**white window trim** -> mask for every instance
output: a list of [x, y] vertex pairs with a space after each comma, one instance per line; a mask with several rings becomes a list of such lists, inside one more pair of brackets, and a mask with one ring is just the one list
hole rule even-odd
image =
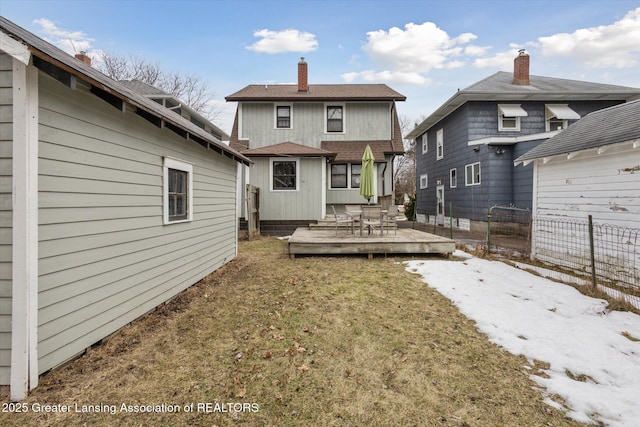
[[[522, 109], [520, 104], [498, 104], [498, 131], [509, 132], [519, 132], [521, 129], [521, 124], [520, 117], [529, 115]], [[513, 128], [509, 127], [505, 128], [503, 125], [503, 119], [506, 117], [511, 119], [515, 118], [516, 122]], [[509, 116], [504, 115], [502, 110], [503, 108], [507, 109], [510, 108], [518, 110], [521, 110], [517, 115]]]
[[[194, 209], [193, 198], [193, 165], [184, 161], [168, 157], [164, 157], [163, 164], [163, 225], [169, 225], [193, 221], [193, 213]], [[187, 219], [169, 221], [169, 204], [168, 200], [169, 182], [169, 169], [174, 169], [183, 171], [187, 173], [187, 187], [188, 196], [187, 207]]]
[[[346, 104], [338, 102], [332, 102], [328, 103], [324, 103], [324, 113], [323, 111], [324, 119], [324, 133], [327, 134], [339, 134], [337, 135], [345, 134], [347, 129], [346, 110]], [[327, 108], [330, 106], [342, 106], [342, 132], [328, 132], [327, 127], [327, 123], [328, 119], [327, 114]]]
[[[293, 129], [293, 104], [291, 103], [278, 103], [274, 104], [274, 129], [278, 130], [282, 130]], [[289, 122], [289, 127], [285, 128], [281, 128], [277, 126], [278, 118], [277, 111], [278, 107], [289, 107], [290, 117], [289, 115], [290, 124]]]
[[[473, 163], [465, 165], [465, 186], [470, 186], [481, 185], [481, 166], [480, 162], [475, 162], [477, 163]], [[475, 174], [472, 178], [472, 183], [469, 183], [468, 176], [469, 172], [469, 168], [471, 168], [471, 173], [473, 173], [473, 166], [476, 166], [474, 165], [478, 165], [478, 174], [479, 180], [477, 183], [473, 181]]]
[[[451, 169], [450, 170], [450, 188], [457, 188], [458, 176], [457, 172], [457, 168], [453, 168]], [[452, 180], [453, 174], [455, 171], [455, 185], [453, 182], [453, 178]]]
[[[421, 174], [419, 183], [420, 189], [424, 189], [428, 188], [428, 174]], [[423, 184], [424, 181], [424, 186]]]
[[436, 160], [440, 160], [444, 158], [444, 142], [443, 129], [439, 129], [436, 134], [436, 144], [437, 142], [436, 151]]
[[426, 154], [428, 151], [428, 137], [426, 132], [425, 134], [424, 134], [420, 136], [421, 140], [422, 150], [422, 154]]
[[[545, 129], [547, 132], [554, 131], [558, 131], [558, 129], [551, 129], [550, 124], [550, 120], [555, 118], [562, 121], [562, 129], [566, 129], [569, 123], [569, 119], [574, 120], [580, 119], [580, 115], [574, 111], [566, 104], [545, 104]], [[555, 112], [554, 114], [554, 109], [564, 115], [564, 117], [559, 118]]]
[[[300, 191], [300, 158], [283, 157], [269, 158], [269, 190], [272, 192], [277, 192], [292, 193]], [[273, 189], [273, 166], [274, 162], [283, 162], [285, 161], [292, 162], [296, 162], [296, 186], [295, 190], [287, 189], [289, 190], [281, 189]]]

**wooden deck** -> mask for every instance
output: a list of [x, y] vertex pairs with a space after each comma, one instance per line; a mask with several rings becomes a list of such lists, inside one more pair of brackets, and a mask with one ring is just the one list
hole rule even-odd
[[382, 237], [378, 234], [360, 237], [358, 233], [354, 236], [346, 230], [339, 230], [337, 237], [335, 229], [305, 228], [297, 228], [293, 235], [289, 238], [289, 253], [292, 259], [297, 255], [330, 255], [367, 254], [370, 260], [374, 254], [436, 254], [449, 255], [455, 251], [455, 242], [447, 238], [412, 229], [402, 228], [397, 228], [397, 235], [392, 232]]

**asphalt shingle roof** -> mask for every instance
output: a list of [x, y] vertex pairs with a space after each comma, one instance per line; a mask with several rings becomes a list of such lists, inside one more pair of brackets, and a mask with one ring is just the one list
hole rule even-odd
[[555, 136], [542, 143], [528, 152], [516, 159], [516, 163], [534, 159], [547, 157], [591, 149], [613, 144], [640, 139], [640, 99], [590, 113]]
[[342, 101], [359, 100], [372, 100], [405, 101], [406, 97], [384, 84], [315, 84], [309, 86], [309, 90], [305, 92], [298, 92], [298, 85], [249, 85], [237, 92], [224, 98], [228, 101], [258, 101], [277, 100], [281, 101], [288, 100], [294, 101], [309, 100], [317, 101], [324, 100], [338, 100]]

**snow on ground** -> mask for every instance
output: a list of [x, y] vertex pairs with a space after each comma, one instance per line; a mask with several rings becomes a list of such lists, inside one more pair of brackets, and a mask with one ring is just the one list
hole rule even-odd
[[[475, 258], [461, 251], [456, 251], [453, 260], [408, 261], [405, 266], [408, 271], [421, 275], [426, 283], [451, 300], [465, 316], [475, 321], [479, 330], [488, 335], [489, 339], [514, 354], [523, 355], [531, 361], [536, 360], [547, 362], [550, 366], [545, 372], [549, 378], [531, 374], [532, 379], [542, 387], [548, 404], [565, 410], [572, 419], [587, 423], [601, 422], [611, 426], [640, 426], [640, 345], [640, 328], [640, 316], [632, 313], [608, 311], [606, 301], [585, 296], [572, 287], [554, 282], [500, 262]], [[564, 398], [564, 407], [550, 399], [553, 394]]]

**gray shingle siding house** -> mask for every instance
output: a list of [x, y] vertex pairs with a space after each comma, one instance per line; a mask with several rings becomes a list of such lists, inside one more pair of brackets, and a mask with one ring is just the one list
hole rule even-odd
[[448, 216], [450, 203], [453, 207], [454, 224], [462, 227], [481, 226], [486, 221], [488, 208], [495, 205], [516, 207], [524, 209], [532, 209], [533, 169], [531, 165], [515, 168], [513, 161], [590, 112], [625, 102], [640, 97], [640, 89], [539, 76], [529, 75], [529, 56], [522, 51], [514, 61], [514, 73], [498, 72], [456, 93], [425, 120], [414, 128], [405, 138], [416, 140], [417, 215], [419, 221], [434, 221], [443, 224]]
[[0, 18], [0, 223], [0, 386], [10, 386], [11, 399], [19, 400], [38, 384], [38, 376], [83, 352], [88, 347], [185, 289], [237, 256], [236, 179], [238, 163], [251, 164], [250, 160], [222, 143], [216, 137], [159, 104], [123, 86], [4, 18]]

